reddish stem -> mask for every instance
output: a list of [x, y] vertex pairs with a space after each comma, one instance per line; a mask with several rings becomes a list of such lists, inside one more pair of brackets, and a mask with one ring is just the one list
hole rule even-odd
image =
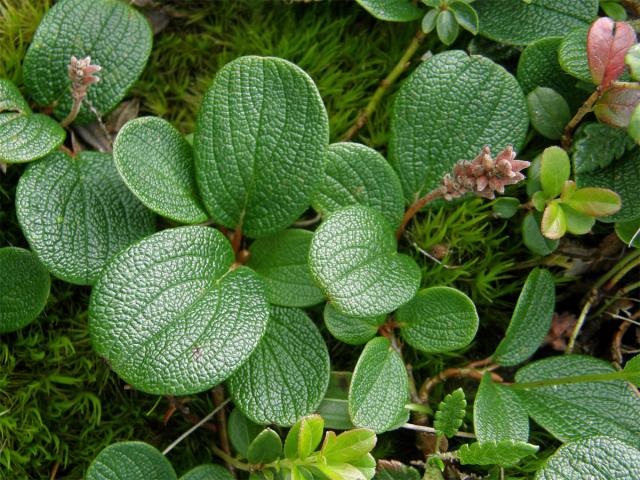
[[400, 238], [404, 232], [407, 225], [412, 218], [423, 208], [429, 203], [437, 199], [442, 197], [442, 192], [440, 188], [436, 188], [427, 194], [423, 197], [417, 200], [409, 207], [405, 213], [401, 223], [396, 233], [396, 238], [400, 240]]

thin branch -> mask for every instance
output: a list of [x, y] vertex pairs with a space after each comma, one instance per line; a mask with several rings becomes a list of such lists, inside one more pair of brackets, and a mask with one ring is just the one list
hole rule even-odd
[[426, 403], [430, 392], [436, 385], [450, 378], [470, 378], [480, 382], [485, 372], [491, 372], [491, 378], [496, 382], [500, 383], [504, 382], [503, 378], [499, 375], [490, 371], [495, 368], [492, 364], [486, 368], [481, 370], [467, 367], [459, 368], [450, 368], [443, 371], [424, 382], [419, 392], [419, 398], [422, 403]]
[[442, 197], [443, 193], [439, 186], [421, 198], [417, 199], [407, 210], [404, 215], [401, 223], [396, 233], [396, 238], [400, 239], [405, 230], [406, 227], [410, 220], [423, 208], [430, 202]]
[[573, 132], [585, 115], [586, 115], [592, 111], [593, 106], [600, 96], [602, 92], [597, 88], [584, 103], [565, 127], [561, 142], [564, 149], [569, 150], [572, 140]]
[[[422, 432], [436, 434], [436, 430], [434, 428], [425, 426], [417, 425], [409, 423], [405, 423], [401, 428]], [[466, 432], [459, 431], [454, 435], [459, 437], [466, 438], [474, 439], [476, 438], [474, 434]]]

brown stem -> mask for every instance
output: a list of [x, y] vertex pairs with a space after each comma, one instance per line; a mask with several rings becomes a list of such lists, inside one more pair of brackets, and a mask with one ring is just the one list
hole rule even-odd
[[[473, 368], [464, 367], [462, 368], [450, 368], [443, 371], [425, 382], [420, 389], [419, 394], [419, 398], [421, 402], [426, 404], [430, 391], [438, 384], [450, 378], [470, 378], [479, 381], [481, 380], [485, 372], [490, 369], [480, 370]], [[504, 381], [502, 377], [495, 373], [491, 373], [491, 378], [496, 382], [501, 383]]]
[[407, 225], [412, 218], [423, 208], [429, 203], [441, 197], [442, 193], [440, 189], [436, 188], [427, 194], [423, 197], [417, 200], [409, 207], [405, 213], [401, 223], [396, 233], [396, 238], [399, 240], [404, 232]]
[[[227, 431], [227, 422], [225, 408], [220, 408], [216, 414], [218, 427], [218, 436], [222, 450], [230, 457], [231, 455], [231, 451]], [[213, 389], [214, 406], [219, 407], [224, 404], [225, 400], [224, 395], [224, 388], [220, 385]], [[234, 465], [227, 461], [227, 466], [232, 473], [234, 473]]]
[[242, 241], [242, 227], [239, 223], [235, 230], [232, 237], [232, 248], [235, 254], [237, 255], [240, 250], [241, 243]]
[[578, 110], [574, 116], [565, 127], [563, 136], [562, 137], [562, 147], [568, 151], [571, 145], [573, 132], [585, 115], [592, 111], [593, 106], [602, 93], [598, 87], [590, 96]]
[[76, 118], [80, 110], [84, 97], [79, 97], [73, 96], [73, 104], [71, 110], [65, 119], [61, 123], [61, 127], [65, 128], [71, 124]]

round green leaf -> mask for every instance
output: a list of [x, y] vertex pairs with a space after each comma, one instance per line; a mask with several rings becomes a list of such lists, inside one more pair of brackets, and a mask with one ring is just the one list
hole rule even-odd
[[459, 33], [459, 27], [456, 19], [453, 13], [449, 10], [442, 10], [438, 15], [436, 22], [436, 30], [439, 38], [446, 46], [453, 44]]
[[148, 22], [142, 14], [121, 0], [63, 0], [56, 3], [43, 18], [24, 59], [24, 77], [26, 89], [33, 100], [41, 106], [56, 104], [55, 115], [61, 119], [67, 117], [73, 102], [68, 74], [68, 66], [73, 55], [79, 58], [90, 56], [93, 63], [103, 67], [98, 74], [100, 81], [89, 88], [87, 97], [77, 118], [78, 123], [94, 122], [96, 115], [91, 111], [90, 105], [101, 115], [113, 109], [124, 97], [143, 71], [152, 48], [152, 33]]
[[393, 231], [380, 213], [370, 208], [361, 206], [353, 206], [336, 211], [327, 218], [314, 233], [309, 254], [309, 264], [312, 274], [334, 306], [340, 313], [351, 316], [367, 317], [389, 313], [408, 301], [414, 296], [419, 286], [421, 276], [419, 267], [411, 257], [396, 252], [397, 245]]
[[581, 0], [569, 2], [565, 0], [517, 0], [477, 0], [473, 5], [480, 20], [480, 34], [499, 42], [516, 45], [526, 45], [545, 37], [562, 36], [568, 31], [577, 27], [587, 25], [598, 15], [598, 0]]
[[630, 48], [625, 56], [625, 63], [628, 65], [632, 79], [636, 80], [636, 81], [640, 80], [640, 44], [636, 44]]
[[180, 480], [235, 480], [235, 477], [225, 468], [219, 465], [205, 464], [206, 465], [201, 465], [190, 470], [182, 476], [181, 475]]
[[427, 34], [433, 31], [436, 27], [436, 21], [439, 13], [439, 9], [430, 9], [424, 16], [421, 23], [421, 28], [423, 33]]
[[511, 143], [517, 151], [524, 140], [528, 127], [528, 115], [523, 93], [515, 78], [500, 66], [485, 57], [469, 56], [461, 51], [449, 51], [437, 55], [419, 65], [411, 76], [404, 81], [396, 97], [392, 112], [389, 148], [389, 159], [399, 176], [407, 203], [412, 203], [418, 195], [422, 195], [437, 187], [445, 174], [449, 172], [458, 160], [475, 158], [487, 143], [496, 153]]
[[561, 194], [565, 182], [569, 179], [571, 172], [571, 167], [569, 158], [565, 150], [557, 146], [553, 146], [545, 149], [542, 155], [540, 169], [540, 180], [542, 188], [548, 198], [554, 198]]
[[355, 0], [373, 16], [381, 20], [400, 22], [406, 22], [418, 19], [423, 14], [423, 10], [416, 5], [410, 0]]
[[17, 330], [25, 326], [35, 319], [45, 307], [50, 289], [50, 278], [48, 272], [33, 253], [25, 249], [14, 247], [0, 248], [0, 333]]
[[262, 431], [263, 427], [251, 421], [242, 413], [240, 409], [236, 407], [232, 411], [228, 419], [228, 434], [231, 444], [238, 454], [245, 458], [247, 457], [248, 447], [255, 437]]
[[115, 164], [124, 181], [136, 196], [150, 209], [161, 215], [182, 223], [199, 223], [207, 220], [207, 215], [200, 203], [195, 183], [192, 148], [182, 136], [168, 121], [155, 117], [142, 117], [127, 122], [120, 131], [114, 143], [113, 152]]
[[595, 217], [599, 217], [611, 215], [617, 212], [620, 208], [621, 201], [619, 195], [608, 189], [589, 187], [576, 190], [566, 202], [569, 207], [583, 214]]
[[419, 350], [429, 353], [445, 352], [460, 349], [470, 344], [476, 334], [479, 324], [479, 318], [474, 304], [466, 295], [458, 290], [448, 287], [432, 287], [420, 291], [411, 301], [400, 308], [396, 315], [397, 321], [404, 325], [400, 329], [403, 339], [410, 345]]
[[522, 231], [523, 243], [534, 253], [538, 255], [545, 256], [550, 254], [557, 248], [559, 241], [546, 238], [542, 235], [541, 228], [541, 215], [536, 212], [527, 214], [523, 220]]
[[177, 476], [172, 466], [165, 456], [154, 447], [144, 442], [130, 441], [114, 443], [102, 450], [89, 466], [86, 475], [86, 480], [138, 480], [142, 479], [165, 480], [176, 480]]
[[299, 68], [286, 60], [267, 57], [247, 56], [235, 60], [221, 69], [206, 94], [199, 114], [194, 139], [196, 158], [196, 177], [205, 207], [218, 223], [233, 229], [240, 225], [246, 235], [253, 238], [270, 234], [287, 227], [308, 208], [313, 191], [321, 176], [329, 137], [327, 113], [317, 89], [310, 77]]
[[492, 206], [493, 213], [498, 217], [507, 219], [513, 217], [518, 211], [520, 207], [520, 202], [517, 198], [511, 197], [498, 197], [494, 202]]
[[265, 330], [269, 314], [263, 285], [258, 276], [246, 267], [230, 270], [235, 259], [229, 241], [218, 231], [210, 227], [192, 226], [161, 231], [127, 248], [111, 261], [92, 292], [89, 313], [89, 327], [94, 349], [109, 362], [116, 373], [138, 390], [161, 395], [186, 395], [206, 390], [228, 378], [247, 359], [258, 344]]
[[588, 63], [587, 50], [587, 38], [589, 26], [583, 26], [573, 30], [568, 34], [563, 39], [558, 50], [558, 60], [562, 68], [568, 73], [582, 81], [589, 84], [593, 84], [591, 73]]
[[368, 342], [361, 354], [354, 371], [349, 392], [349, 412], [354, 425], [370, 429], [377, 433], [383, 432], [397, 427], [399, 423], [405, 422], [408, 417], [408, 411], [404, 407], [409, 398], [408, 387], [408, 379], [404, 364], [399, 354], [391, 345], [388, 339], [381, 337], [377, 337]]
[[7, 163], [22, 163], [32, 161], [44, 157], [60, 146], [66, 138], [66, 134], [63, 128], [51, 118], [42, 114], [25, 114], [14, 112], [10, 113], [0, 113], [0, 161]]
[[453, 13], [458, 24], [463, 28], [475, 35], [478, 33], [479, 21], [476, 11], [469, 4], [464, 1], [456, 1], [449, 4], [449, 8]]
[[569, 107], [565, 99], [559, 93], [552, 89], [547, 87], [537, 87], [527, 95], [527, 105], [532, 126], [537, 131], [546, 138], [558, 140], [562, 137], [565, 126], [571, 118]]
[[622, 222], [616, 222], [615, 226], [615, 230], [619, 238], [628, 245], [635, 247], [640, 247], [640, 217], [633, 220]]
[[273, 430], [269, 428], [265, 428], [260, 434], [259, 433], [249, 446], [247, 458], [250, 464], [263, 464], [270, 463], [279, 458], [282, 453], [282, 442], [279, 435]]
[[322, 401], [329, 382], [330, 367], [327, 347], [315, 324], [301, 310], [278, 307], [272, 307], [266, 331], [262, 339], [247, 361], [231, 376], [227, 383], [231, 397], [236, 405], [248, 418], [257, 423], [290, 426], [303, 416], [313, 413]]
[[400, 182], [395, 172], [383, 156], [376, 151], [366, 146], [360, 144], [344, 142], [330, 145], [327, 154], [324, 176], [320, 182], [312, 200], [313, 207], [325, 216], [342, 207], [359, 204], [371, 207], [382, 213], [392, 227], [396, 228], [400, 225], [404, 212], [404, 201]]
[[313, 233], [309, 231], [300, 229], [289, 229], [269, 236], [261, 238], [253, 242], [249, 248], [250, 256], [247, 265], [255, 271], [264, 281], [269, 302], [276, 305], [295, 307], [307, 307], [323, 302], [324, 295], [312, 279], [308, 264], [308, 256]]
[[140, 203], [122, 181], [109, 154], [95, 152], [81, 152], [74, 158], [60, 152], [56, 152], [29, 166], [18, 182], [16, 197], [16, 212], [21, 228], [34, 252], [53, 275], [68, 282], [83, 285], [91, 285], [96, 282], [107, 261], [123, 248], [153, 232], [154, 228], [154, 215]]
[[564, 236], [567, 230], [567, 221], [565, 213], [562, 208], [559, 200], [554, 200], [545, 208], [541, 222], [541, 229], [542, 233], [545, 237], [553, 240], [557, 240]]
[[328, 302], [324, 309], [324, 319], [326, 327], [334, 337], [343, 342], [352, 345], [358, 345], [366, 343], [376, 335], [379, 327], [385, 322], [386, 315], [363, 318], [344, 315], [339, 312]]

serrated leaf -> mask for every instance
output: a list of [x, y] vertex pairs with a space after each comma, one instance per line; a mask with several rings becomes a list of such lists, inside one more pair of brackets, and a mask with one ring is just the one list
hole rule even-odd
[[138, 480], [142, 478], [147, 478], [157, 480], [176, 480], [177, 476], [169, 461], [161, 452], [154, 447], [144, 442], [129, 441], [111, 444], [100, 452], [90, 465], [86, 474], [86, 480]]
[[205, 464], [206, 465], [201, 465], [190, 470], [182, 476], [181, 476], [179, 480], [234, 480], [235, 477], [225, 468], [219, 465]]
[[474, 428], [476, 436], [479, 442], [500, 441], [507, 440], [527, 442], [529, 435], [529, 420], [528, 415], [515, 392], [503, 386], [492, 381], [490, 373], [486, 372], [481, 381], [474, 403]]
[[252, 441], [248, 448], [247, 458], [248, 462], [255, 465], [272, 463], [282, 455], [282, 442], [279, 435], [273, 430], [269, 428], [266, 428]]
[[420, 480], [421, 477], [418, 471], [414, 468], [403, 464], [394, 460], [378, 460], [377, 472], [375, 478], [378, 480]]
[[478, 329], [479, 319], [475, 306], [469, 297], [458, 290], [448, 287], [431, 287], [420, 291], [411, 301], [400, 308], [396, 314], [396, 319], [401, 325], [400, 331], [403, 339], [414, 348], [427, 353], [437, 353], [461, 349], [470, 344]]
[[455, 1], [449, 4], [449, 8], [453, 13], [458, 24], [465, 29], [474, 35], [478, 34], [479, 22], [478, 16], [473, 7], [464, 1]]
[[457, 452], [461, 465], [491, 465], [510, 466], [515, 464], [527, 456], [533, 455], [538, 451], [539, 447], [525, 442], [519, 441], [504, 440], [499, 442], [490, 442], [463, 444]]
[[587, 37], [589, 28], [588, 25], [573, 29], [565, 36], [560, 45], [558, 52], [558, 61], [562, 68], [568, 73], [582, 81], [592, 85], [593, 82], [588, 64], [587, 49]]
[[60, 120], [67, 116], [73, 103], [67, 70], [72, 56], [79, 58], [90, 56], [93, 63], [103, 67], [98, 75], [101, 80], [89, 88], [87, 97], [77, 118], [77, 123], [87, 123], [95, 120], [96, 116], [91, 110], [91, 106], [101, 115], [108, 113], [122, 100], [144, 69], [152, 47], [152, 33], [148, 22], [142, 14], [124, 2], [117, 0], [63, 0], [55, 4], [42, 19], [24, 59], [24, 78], [27, 91], [35, 102], [43, 106], [56, 104], [54, 114]]
[[554, 198], [561, 194], [565, 182], [569, 179], [571, 172], [570, 160], [566, 152], [561, 147], [553, 146], [545, 149], [542, 155], [540, 170], [540, 180], [544, 193], [550, 198]]
[[376, 444], [377, 438], [373, 431], [363, 428], [359, 428], [341, 433], [335, 437], [334, 441], [327, 442], [323, 445], [322, 454], [328, 463], [350, 463], [354, 460], [356, 460], [372, 451]]
[[367, 342], [376, 335], [379, 327], [384, 323], [386, 316], [382, 315], [375, 317], [356, 317], [344, 315], [339, 312], [328, 302], [324, 309], [324, 321], [327, 328], [334, 337], [343, 342], [352, 345], [359, 345]]
[[599, 121], [611, 126], [625, 129], [629, 126], [631, 115], [640, 102], [640, 90], [633, 88], [614, 86], [607, 89], [594, 105], [593, 111]]
[[124, 181], [136, 196], [150, 209], [163, 216], [182, 223], [200, 223], [205, 221], [208, 217], [199, 199], [195, 182], [192, 148], [178, 131], [168, 122], [157, 117], [142, 117], [127, 122], [119, 132], [114, 143], [113, 152], [115, 164]]
[[621, 240], [628, 245], [634, 247], [640, 247], [640, 217], [633, 220], [622, 222], [616, 222], [615, 227], [616, 233]]
[[640, 451], [616, 439], [605, 436], [594, 436], [589, 438], [579, 439], [562, 446], [550, 457], [542, 468], [536, 473], [535, 480], [581, 480], [589, 478], [604, 480], [634, 480], [640, 470]]
[[496, 153], [511, 143], [517, 151], [524, 140], [528, 127], [528, 116], [524, 96], [515, 78], [500, 66], [485, 57], [469, 56], [461, 51], [448, 51], [437, 55], [418, 66], [409, 78], [403, 82], [395, 99], [392, 113], [389, 146], [389, 160], [399, 176], [407, 203], [412, 203], [418, 195], [423, 195], [439, 185], [444, 174], [448, 173], [459, 159], [474, 159], [487, 143]]
[[302, 310], [272, 306], [266, 331], [259, 344], [249, 358], [233, 374], [227, 382], [230, 395], [237, 407], [241, 409], [246, 416], [256, 423], [286, 426], [292, 425], [300, 418], [314, 412], [322, 400], [328, 385], [330, 370], [328, 349], [316, 326]]
[[361, 354], [354, 371], [349, 392], [349, 410], [353, 423], [357, 426], [368, 428], [377, 433], [384, 432], [397, 426], [401, 419], [408, 418], [408, 412], [404, 407], [408, 400], [408, 379], [403, 361], [387, 339], [382, 337], [377, 337], [368, 342]]
[[48, 272], [33, 253], [25, 249], [14, 247], [0, 248], [0, 306], [0, 333], [15, 331], [27, 325], [36, 319], [45, 306], [50, 292], [50, 278]]
[[567, 227], [567, 222], [565, 214], [561, 207], [560, 200], [554, 200], [548, 204], [544, 211], [541, 222], [541, 230], [543, 235], [548, 238], [554, 240], [560, 239], [566, 233]]
[[315, 232], [312, 240], [309, 257], [309, 264], [312, 275], [333, 305], [339, 312], [347, 315], [364, 317], [386, 314], [396, 309], [414, 296], [418, 288], [421, 276], [419, 268], [411, 257], [396, 252], [397, 245], [393, 231], [381, 214], [370, 208], [362, 206], [353, 206], [339, 210], [328, 216]]
[[323, 302], [324, 295], [312, 279], [308, 264], [309, 249], [313, 235], [310, 231], [299, 229], [289, 229], [254, 241], [249, 248], [250, 256], [247, 265], [251, 268], [261, 277], [265, 284], [269, 302], [275, 305], [294, 307], [307, 307]]
[[577, 132], [572, 143], [573, 155], [572, 157], [576, 173], [587, 173], [592, 172], [600, 168], [604, 168], [611, 164], [614, 160], [618, 160], [629, 150], [633, 148], [634, 144], [632, 140], [623, 129], [614, 128], [604, 124], [594, 122], [583, 125]]
[[565, 203], [560, 204], [566, 220], [567, 232], [577, 235], [583, 235], [589, 233], [593, 227], [596, 221], [595, 217], [587, 215], [576, 210]]
[[366, 146], [354, 143], [344, 142], [330, 145], [326, 155], [324, 174], [312, 198], [312, 206], [324, 216], [349, 205], [361, 205], [368, 206], [379, 211], [394, 229], [398, 227], [404, 214], [404, 201], [400, 182], [395, 172], [382, 155], [376, 151]]
[[536, 268], [531, 271], [528, 276], [519, 297], [510, 322], [504, 337], [496, 349], [492, 357], [496, 363], [506, 366], [512, 366], [523, 362], [536, 352], [550, 329], [555, 306], [555, 285], [553, 277], [548, 270]]
[[247, 236], [254, 238], [274, 233], [287, 227], [308, 208], [314, 190], [321, 175], [329, 137], [327, 113], [317, 88], [309, 76], [297, 66], [283, 59], [268, 57], [245, 56], [228, 63], [218, 72], [212, 85], [206, 93], [199, 113], [194, 138], [194, 148], [196, 155], [196, 176], [203, 202], [214, 220], [228, 228], [234, 229], [240, 225]]
[[640, 355], [637, 355], [631, 359], [627, 361], [623, 369], [625, 373], [631, 373], [635, 376], [631, 378], [630, 381], [637, 386], [640, 386]]
[[290, 430], [285, 440], [284, 449], [285, 456], [291, 460], [298, 458], [302, 460], [306, 459], [318, 446], [322, 439], [324, 427], [324, 421], [320, 415], [311, 415], [302, 418], [296, 422]]
[[229, 439], [233, 447], [243, 458], [247, 458], [248, 447], [255, 437], [262, 431], [263, 427], [251, 421], [237, 408], [234, 408], [229, 416], [227, 426]]
[[534, 253], [538, 255], [545, 256], [550, 254], [557, 248], [559, 241], [546, 238], [542, 235], [540, 221], [541, 223], [541, 215], [536, 212], [531, 212], [526, 215], [523, 221], [522, 230], [523, 243]]
[[466, 411], [467, 404], [464, 392], [460, 387], [457, 390], [445, 396], [439, 405], [434, 417], [434, 427], [438, 435], [443, 435], [450, 438], [456, 434], [463, 421]]
[[640, 44], [636, 44], [629, 49], [625, 57], [625, 63], [628, 65], [632, 79], [636, 81], [640, 80]]
[[19, 180], [16, 195], [16, 213], [23, 232], [34, 252], [53, 275], [68, 282], [83, 285], [91, 285], [95, 283], [106, 264], [112, 256], [128, 245], [154, 232], [154, 215], [140, 203], [121, 180], [110, 155], [97, 152], [80, 152], [74, 159], [63, 152], [55, 152], [43, 159], [29, 165]]
[[571, 29], [589, 24], [598, 14], [598, 0], [577, 0], [570, 2], [563, 0], [514, 1], [510, 0], [476, 0], [473, 5], [480, 19], [480, 33], [489, 38], [504, 43], [516, 45], [526, 45], [545, 37], [562, 36]]
[[356, 0], [363, 8], [376, 18], [382, 20], [398, 22], [406, 22], [415, 20], [421, 17], [424, 11], [421, 9], [410, 0]]
[[229, 377], [251, 354], [263, 336], [269, 315], [263, 284], [256, 274], [246, 267], [231, 270], [235, 257], [228, 241], [217, 229], [201, 226], [190, 226], [161, 231], [125, 249], [110, 262], [92, 291], [89, 313], [89, 328], [95, 351], [106, 359], [116, 373], [138, 390], [161, 395], [183, 395], [205, 391]]
[[[525, 389], [516, 391], [527, 411], [534, 421], [560, 440], [564, 442], [587, 436], [604, 434], [617, 438], [634, 446], [640, 445], [640, 426], [636, 420], [640, 415], [640, 401], [627, 382], [620, 380], [613, 381], [585, 382]], [[610, 365], [596, 358], [580, 355], [563, 355], [538, 361], [521, 368], [516, 375], [517, 384], [550, 379], [559, 379], [579, 375], [611, 373], [615, 371]]]
[[438, 14], [436, 21], [436, 31], [440, 40], [446, 45], [448, 46], [454, 43], [459, 33], [459, 27], [456, 19], [453, 13], [449, 10], [441, 10]]
[[563, 134], [565, 126], [571, 118], [569, 107], [565, 99], [559, 93], [552, 89], [547, 87], [537, 87], [527, 95], [527, 105], [532, 126], [543, 136], [550, 139], [560, 139]]
[[637, 42], [635, 32], [629, 24], [622, 22], [614, 22], [611, 18], [604, 17], [596, 20], [589, 29], [587, 36], [587, 58], [593, 82], [603, 89], [608, 88], [612, 82], [618, 79], [625, 69], [625, 56], [629, 48]]
[[591, 187], [587, 187], [576, 190], [566, 204], [575, 210], [586, 215], [597, 217], [609, 216], [614, 214], [620, 210], [621, 202], [619, 195], [612, 191], [607, 189]]
[[65, 140], [66, 134], [63, 128], [51, 118], [42, 114], [24, 114], [14, 112], [10, 113], [0, 113], [0, 161], [7, 163], [20, 163], [29, 162], [44, 157], [59, 147]]

